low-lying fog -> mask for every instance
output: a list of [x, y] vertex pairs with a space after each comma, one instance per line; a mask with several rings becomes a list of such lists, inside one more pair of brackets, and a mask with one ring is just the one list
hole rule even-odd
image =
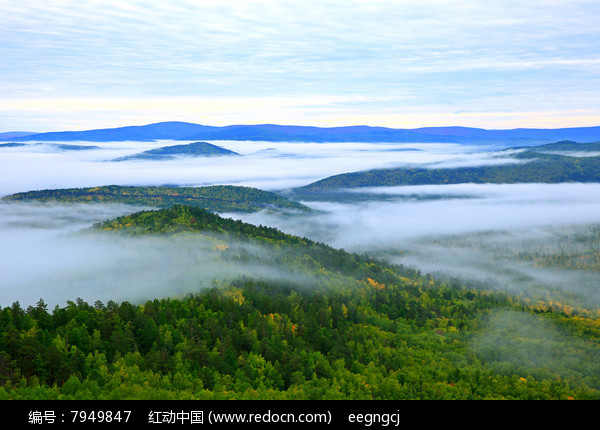
[[[519, 184], [513, 185], [464, 184], [439, 186], [360, 188], [374, 198], [353, 203], [303, 202], [318, 211], [312, 215], [284, 216], [262, 213], [224, 215], [257, 224], [270, 225], [351, 251], [370, 252], [394, 262], [419, 267], [422, 271], [491, 282], [494, 286], [518, 292], [544, 287], [544, 294], [555, 292], [573, 294], [573, 300], [595, 306], [600, 304], [595, 273], [535, 267], [532, 262], [518, 259], [518, 254], [534, 245], [548, 255], [559, 252], [579, 252], [570, 241], [558, 238], [589, 232], [587, 224], [600, 223], [600, 184]], [[128, 300], [136, 301], [186, 293], [210, 284], [213, 278], [223, 279], [243, 273], [253, 275], [260, 269], [252, 266], [231, 266], [214, 257], [214, 248], [168, 241], [132, 241], [91, 239], [85, 236], [63, 237], [96, 222], [142, 209], [123, 205], [86, 205], [14, 204], [0, 203], [0, 306], [8, 306], [17, 299], [24, 305], [34, 304], [40, 297], [53, 306], [80, 297], [87, 301]], [[0, 186], [0, 196], [37, 189], [117, 185], [196, 185], [229, 184], [252, 186], [273, 191], [304, 185], [331, 175], [352, 171], [409, 164], [458, 166], [511, 162], [478, 148], [446, 144], [413, 144], [230, 142], [213, 142], [244, 156], [232, 157], [183, 158], [157, 161], [137, 160], [114, 162], [109, 160], [158, 147], [186, 142], [155, 142], [67, 143], [99, 147], [86, 150], [71, 150], [49, 145], [34, 145], [0, 148], [0, 168], [4, 174]], [[582, 246], [598, 247], [593, 237]], [[261, 276], [267, 276], [272, 268], [261, 268]]]
[[245, 185], [271, 191], [301, 186], [334, 174], [380, 167], [393, 167], [410, 163], [426, 164], [443, 162], [456, 163], [498, 163], [497, 159], [475, 147], [453, 144], [312, 143], [248, 142], [223, 141], [214, 143], [244, 156], [200, 157], [182, 157], [171, 160], [142, 160], [110, 161], [118, 158], [160, 147], [190, 143], [174, 141], [152, 142], [68, 142], [68, 145], [87, 146], [92, 149], [70, 149], [50, 144], [29, 144], [17, 147], [0, 147], [0, 171], [4, 174], [0, 184], [0, 196], [37, 189], [83, 187], [103, 185], [163, 185], [168, 184], [194, 186], [218, 184]]
[[321, 215], [291, 218], [259, 213], [236, 216], [248, 222], [273, 225], [287, 232], [315, 239], [349, 251], [367, 252], [392, 262], [419, 268], [421, 272], [487, 283], [491, 287], [526, 295], [552, 299], [552, 290], [560, 292], [554, 299], [592, 307], [600, 305], [600, 284], [597, 273], [584, 270], [560, 270], [538, 267], [529, 257], [533, 255], [551, 257], [560, 254], [568, 255], [600, 252], [600, 229], [589, 226], [600, 222], [600, 184], [460, 184], [455, 185], [365, 188], [350, 191], [384, 196], [392, 200], [353, 203], [303, 202], [321, 211]]
[[91, 304], [98, 300], [105, 302], [110, 300], [140, 302], [157, 297], [178, 296], [195, 292], [212, 285], [213, 280], [222, 281], [231, 280], [241, 275], [250, 275], [262, 278], [286, 279], [310, 285], [309, 276], [286, 271], [275, 259], [278, 255], [266, 254], [263, 247], [247, 243], [239, 243], [216, 236], [204, 236], [201, 240], [197, 236], [163, 237], [127, 237], [117, 234], [91, 234], [87, 229], [90, 224], [141, 210], [139, 206], [91, 204], [0, 203], [0, 258], [2, 269], [1, 306], [7, 306], [18, 300], [22, 306], [34, 305], [41, 297], [51, 307], [64, 305], [67, 301], [81, 298]]

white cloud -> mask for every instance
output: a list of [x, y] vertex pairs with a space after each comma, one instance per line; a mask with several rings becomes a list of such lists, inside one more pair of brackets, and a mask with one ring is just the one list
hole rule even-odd
[[[0, 183], [0, 196], [37, 189], [79, 187], [115, 184], [126, 185], [157, 185], [168, 184], [197, 185], [230, 184], [252, 186], [269, 190], [275, 190], [301, 186], [334, 174], [357, 170], [411, 163], [430, 163], [456, 158], [464, 149], [460, 145], [410, 144], [398, 144], [339, 143], [328, 145], [313, 143], [260, 142], [246, 142], [220, 141], [215, 144], [245, 155], [244, 157], [203, 157], [178, 159], [167, 161], [133, 161], [113, 162], [109, 160], [157, 147], [186, 143], [181, 141], [159, 141], [155, 142], [109, 142], [92, 144], [102, 149], [79, 151], [61, 151], [45, 145], [13, 148], [1, 148], [0, 169], [3, 173], [3, 179]], [[380, 152], [381, 150], [396, 148], [429, 148], [429, 151]], [[274, 158], [260, 151], [271, 147], [284, 157]], [[89, 141], [68, 143], [90, 145]]]
[[[597, 69], [599, 58], [594, 42], [600, 36], [597, 24], [600, 8], [597, 2], [582, 0], [566, 3], [546, 1], [523, 2], [429, 1], [422, 2], [372, 1], [233, 1], [64, 1], [50, 2], [5, 0], [0, 6], [3, 17], [0, 75], [4, 100], [41, 98], [45, 100], [119, 98], [156, 101], [166, 98], [208, 98], [222, 104], [230, 98], [247, 97], [258, 103], [264, 97], [287, 99], [347, 97], [339, 109], [322, 102], [280, 115], [286, 104], [272, 105], [257, 112], [250, 108], [210, 115], [210, 109], [176, 109], [173, 114], [195, 122], [230, 123], [231, 118], [241, 122], [272, 122], [272, 118], [292, 123], [318, 121], [408, 125], [450, 125], [528, 125], [529, 117], [519, 119], [522, 112], [534, 113], [536, 122], [549, 126], [561, 118], [545, 112], [573, 112], [562, 124], [588, 125], [600, 119]], [[148, 124], [166, 113], [159, 107], [141, 109], [122, 103], [113, 109], [73, 119], [73, 114], [46, 109], [37, 113], [23, 108], [0, 122], [0, 130], [30, 129], [38, 126], [58, 130], [79, 122], [81, 128], [95, 128], [98, 123], [122, 117]], [[476, 112], [483, 115], [451, 116], [457, 110]], [[515, 113], [510, 119], [497, 114], [498, 110]], [[365, 106], [364, 99], [378, 101]], [[588, 113], [575, 113], [583, 107]]]

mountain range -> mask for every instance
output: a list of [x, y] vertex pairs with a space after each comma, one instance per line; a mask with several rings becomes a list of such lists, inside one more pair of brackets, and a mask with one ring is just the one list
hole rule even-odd
[[197, 140], [275, 141], [310, 142], [391, 142], [452, 143], [502, 145], [520, 145], [525, 146], [549, 143], [561, 140], [590, 141], [600, 141], [600, 126], [550, 129], [521, 128], [506, 130], [490, 130], [466, 127], [430, 127], [411, 129], [401, 129], [365, 126], [323, 127], [267, 124], [248, 125], [210, 126], [184, 122], [161, 122], [146, 125], [81, 131], [70, 131], [39, 133], [26, 135], [12, 136], [8, 132], [0, 134], [0, 141], [91, 141], [95, 142], [116, 141]]

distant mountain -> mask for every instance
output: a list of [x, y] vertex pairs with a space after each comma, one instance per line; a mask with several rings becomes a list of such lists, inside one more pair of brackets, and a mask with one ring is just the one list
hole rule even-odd
[[[376, 127], [357, 126], [326, 128], [295, 126], [267, 125], [255, 125], [251, 126], [230, 126], [215, 130], [207, 130], [181, 139], [184, 140], [196, 139], [211, 140], [274, 141], [306, 142], [424, 142], [429, 142], [433, 141], [431, 136], [405, 130]], [[443, 137], [434, 141], [451, 141]]]
[[18, 147], [27, 146], [27, 144], [15, 142], [11, 142], [9, 143], [2, 143], [0, 144], [0, 148], [9, 148]]
[[234, 155], [239, 155], [238, 153], [206, 142], [196, 142], [184, 145], [175, 145], [163, 147], [145, 151], [141, 153], [115, 159], [114, 161], [121, 161], [135, 159], [149, 159], [153, 160], [170, 159], [181, 155], [199, 157]]
[[7, 131], [3, 133], [0, 133], [0, 140], [14, 139], [18, 139], [22, 137], [29, 136], [33, 134], [37, 134], [37, 133], [30, 131]]
[[4, 140], [9, 139], [24, 137], [29, 135], [38, 134], [34, 132], [12, 131], [14, 132], [4, 132], [0, 133], [0, 140]]
[[413, 129], [397, 129], [382, 127], [359, 126], [333, 127], [328, 128], [304, 126], [294, 126], [270, 124], [248, 125], [233, 125], [221, 127], [208, 126], [183, 122], [162, 122], [148, 125], [95, 130], [42, 133], [19, 137], [0, 138], [0, 140], [73, 141], [142, 141], [165, 140], [207, 140], [212, 141], [225, 140], [248, 141], [253, 140], [272, 141], [319, 142], [380, 142], [403, 143], [407, 142], [422, 143], [461, 143], [479, 145], [520, 146], [531, 146], [563, 140], [588, 141], [600, 141], [600, 127], [590, 127], [547, 129], [531, 129], [523, 128], [508, 130], [492, 130], [464, 127], [428, 127]]
[[0, 143], [0, 148], [9, 147], [20, 147], [27, 146], [32, 147], [43, 146], [49, 148], [55, 149], [61, 151], [73, 151], [88, 150], [97, 149], [101, 148], [97, 146], [85, 145], [62, 144], [41, 142], [28, 144], [19, 142], [10, 142], [8, 143]]
[[[74, 151], [100, 149], [100, 147], [98, 146], [84, 145], [62, 144], [43, 144], [59, 150]], [[41, 144], [43, 143], [38, 143], [38, 145], [43, 145]]]
[[6, 140], [17, 140], [58, 141], [91, 141], [95, 142], [116, 141], [143, 141], [166, 140], [175, 139], [203, 131], [218, 128], [182, 122], [162, 122], [143, 126], [132, 126], [116, 128], [91, 130], [85, 131], [70, 131], [41, 133], [17, 138], [3, 139]]
[[557, 129], [539, 129], [521, 128], [506, 130], [489, 130], [477, 128], [459, 127], [429, 127], [416, 129], [413, 131], [433, 136], [450, 136], [459, 138], [480, 139], [511, 140], [513, 141], [518, 140], [537, 142], [545, 141], [548, 143], [563, 140], [572, 140], [582, 142], [587, 142], [597, 140], [600, 135], [600, 127], [594, 127], [561, 128]]

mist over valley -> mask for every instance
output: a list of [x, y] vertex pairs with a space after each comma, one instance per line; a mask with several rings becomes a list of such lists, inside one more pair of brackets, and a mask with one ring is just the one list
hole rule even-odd
[[[234, 374], [252, 384], [229, 391], [232, 399], [262, 390], [261, 384], [235, 371], [237, 363], [255, 358], [244, 344], [268, 337], [262, 318], [294, 347], [293, 357], [302, 357], [307, 348], [304, 338], [312, 339], [315, 356], [329, 363], [351, 347], [356, 358], [375, 335], [400, 344], [417, 342], [415, 354], [429, 354], [431, 366], [450, 366], [441, 392], [417, 394], [418, 398], [464, 398], [454, 389], [458, 384], [471, 394], [470, 372], [493, 372], [491, 391], [504, 399], [546, 392], [544, 386], [558, 374], [565, 382], [553, 382], [558, 397], [594, 398], [600, 389], [591, 360], [600, 353], [597, 343], [570, 335], [561, 324], [571, 324], [574, 331], [595, 320], [600, 304], [600, 184], [593, 182], [520, 182], [503, 175], [497, 183], [444, 182], [391, 186], [377, 181], [307, 193], [301, 190], [342, 175], [363, 175], [373, 171], [439, 171], [448, 176], [467, 168], [478, 174], [486, 169], [529, 165], [531, 159], [554, 162], [553, 155], [522, 148], [508, 149], [452, 143], [423, 143], [220, 141], [193, 147], [173, 141], [49, 142], [0, 146], [0, 168], [5, 172], [0, 199], [0, 305], [6, 315], [48, 315], [44, 309], [52, 309], [53, 319], [74, 311], [114, 319], [112, 335], [92, 327], [92, 341], [117, 363], [121, 353], [132, 359], [131, 347], [143, 354], [169, 354], [170, 331], [192, 330], [178, 346], [190, 368], [203, 382], [203, 399], [222, 394], [214, 378]], [[410, 398], [422, 368], [410, 353], [390, 355], [384, 360], [392, 370], [404, 359], [403, 370], [380, 371], [379, 382], [360, 395], [366, 398]], [[282, 367], [265, 339], [260, 341], [259, 353], [277, 372], [267, 383], [295, 398], [285, 387], [302, 387], [302, 398], [321, 398], [311, 374], [299, 374], [295, 367]], [[223, 361], [228, 329], [245, 331], [253, 326], [240, 342], [238, 360]], [[57, 331], [51, 345], [71, 344], [71, 354], [93, 354], [91, 347], [76, 340], [75, 334]], [[147, 318], [155, 307], [184, 306], [177, 311], [152, 313], [160, 325], [155, 327]], [[538, 378], [539, 382], [507, 392], [502, 387]], [[132, 318], [123, 328], [131, 340], [120, 342], [121, 318]], [[194, 329], [198, 317], [206, 322], [198, 325], [207, 340], [197, 341]], [[328, 367], [313, 371], [324, 381], [331, 381]], [[47, 380], [68, 386], [66, 379], [55, 372]], [[196, 151], [213, 150], [213, 144], [222, 155], [206, 156]], [[345, 343], [335, 346], [331, 334], [347, 337]], [[579, 154], [559, 155], [578, 163]], [[342, 392], [352, 392], [354, 383], [346, 382]], [[163, 321], [179, 315], [173, 328]], [[593, 161], [594, 152], [583, 150], [584, 157]], [[354, 367], [352, 379], [364, 377]], [[140, 361], [145, 373], [152, 365]], [[92, 375], [76, 373], [89, 382]], [[390, 394], [388, 384], [399, 384]], [[372, 359], [360, 358], [361, 367]], [[190, 312], [202, 312], [190, 320]], [[210, 344], [213, 352], [201, 352]]]
[[[458, 278], [494, 281], [494, 287], [514, 291], [535, 288], [530, 283], [514, 280], [519, 277], [571, 291], [570, 285], [584, 285], [596, 304], [593, 274], [545, 273], [544, 282], [540, 281], [542, 269], [530, 267], [530, 262], [516, 259], [507, 263], [520, 276], [511, 276], [500, 266], [496, 251], [509, 249], [515, 255], [541, 231], [551, 232], [553, 228], [584, 228], [600, 220], [600, 185], [595, 183], [463, 184], [446, 185], [378, 186], [345, 189], [334, 199], [302, 196], [300, 203], [313, 210], [308, 213], [254, 209], [244, 213], [223, 209], [220, 214], [257, 225], [273, 226], [288, 233], [321, 241], [352, 252], [368, 253], [430, 273], [446, 273]], [[235, 157], [202, 157], [179, 155], [157, 160], [137, 159], [136, 154], [163, 148], [181, 148], [168, 141], [150, 142], [70, 142], [68, 146], [89, 147], [94, 151], [65, 151], [59, 143], [44, 143], [45, 150], [38, 153], [41, 143], [1, 148], [0, 161], [6, 180], [2, 181], [2, 195], [7, 195], [31, 190], [60, 189], [116, 184], [134, 186], [203, 186], [227, 184], [264, 189], [294, 200], [294, 189], [337, 174], [379, 168], [420, 167], [444, 169], [511, 164], [513, 152], [457, 144], [333, 143], [227, 141], [214, 144], [240, 155]], [[70, 296], [109, 297], [117, 291], [129, 288], [138, 270], [146, 279], [155, 278], [146, 298], [181, 290], [167, 288], [161, 293], [164, 270], [136, 264], [124, 257], [137, 255], [140, 262], [165, 260], [178, 253], [176, 245], [161, 253], [157, 248], [112, 245], [121, 251], [109, 251], [110, 245], [81, 237], [68, 239], [61, 237], [66, 230], [73, 231], [101, 221], [159, 205], [148, 201], [142, 207], [112, 203], [94, 204], [25, 201], [14, 203], [5, 200], [0, 206], [3, 213], [1, 232], [5, 281], [2, 288], [3, 302], [19, 300], [30, 305], [42, 296], [59, 304]], [[182, 265], [165, 264], [174, 279], [191, 262], [185, 258]], [[448, 245], [450, 237], [465, 240], [458, 250]], [[128, 267], [129, 277], [114, 275], [124, 266]], [[468, 240], [478, 234], [485, 234], [484, 239]], [[547, 240], [545, 247], [552, 251], [553, 241]], [[54, 268], [63, 275], [49, 277]], [[62, 298], [56, 299], [55, 289], [60, 289]], [[252, 267], [245, 267], [243, 273], [253, 273]], [[94, 275], [81, 270], [88, 266]], [[79, 274], [69, 277], [70, 269]]]

